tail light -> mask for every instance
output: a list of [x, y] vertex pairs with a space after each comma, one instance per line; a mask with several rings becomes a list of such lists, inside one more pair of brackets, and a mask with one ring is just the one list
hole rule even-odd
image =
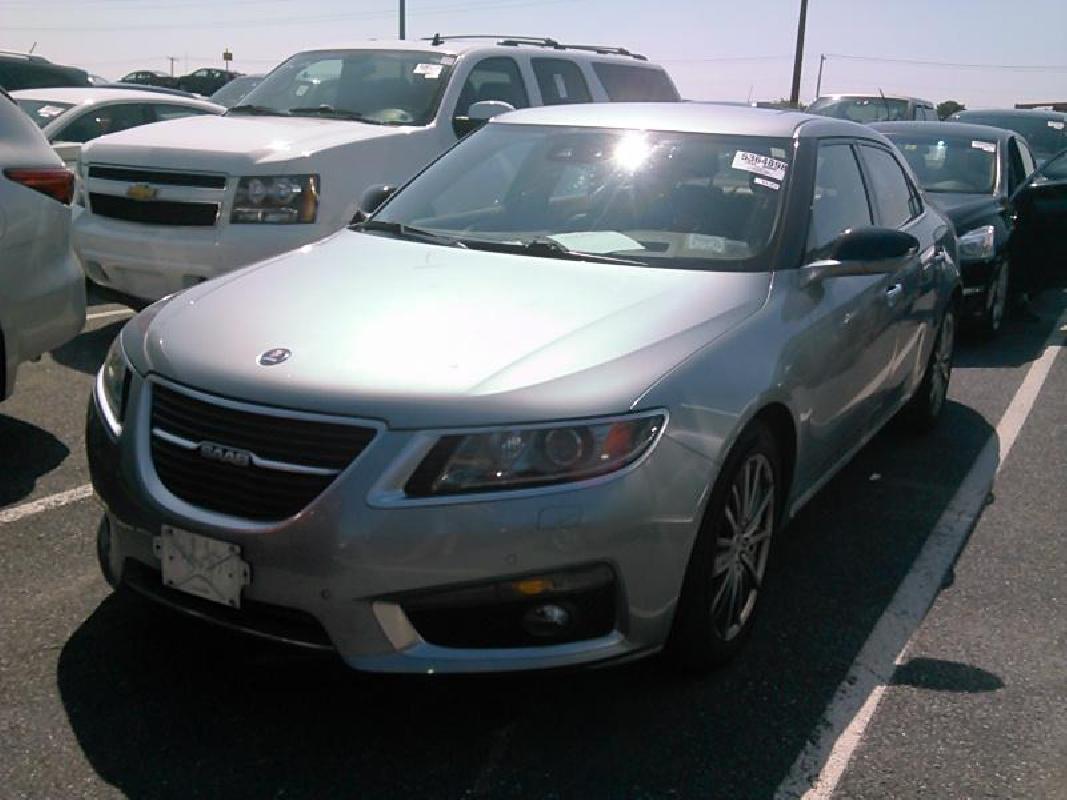
[[5, 169], [4, 174], [7, 178], [26, 187], [42, 193], [68, 206], [72, 201], [74, 195], [75, 177], [72, 172], [62, 167], [45, 167], [43, 168], [13, 168]]

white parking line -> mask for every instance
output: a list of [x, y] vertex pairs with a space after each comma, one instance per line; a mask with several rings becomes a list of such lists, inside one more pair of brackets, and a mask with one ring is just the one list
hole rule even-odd
[[897, 666], [902, 662], [914, 635], [941, 588], [944, 577], [953, 566], [985, 504], [997, 473], [1005, 462], [1062, 346], [1067, 315], [1064, 311], [1045, 344], [1044, 352], [1031, 366], [996, 428], [996, 435], [990, 437], [931, 534], [909, 572], [863, 646], [815, 729], [823, 731], [818, 737], [810, 740], [775, 793], [775, 800], [827, 800], [831, 797], [872, 719]]
[[98, 312], [86, 315], [86, 321], [89, 321], [106, 318], [114, 316], [127, 315], [133, 315], [135, 312], [131, 309], [125, 308], [101, 312]]
[[91, 484], [85, 484], [70, 490], [54, 494], [4, 510], [0, 510], [0, 525], [10, 523], [46, 511], [65, 506], [92, 496], [93, 490]]

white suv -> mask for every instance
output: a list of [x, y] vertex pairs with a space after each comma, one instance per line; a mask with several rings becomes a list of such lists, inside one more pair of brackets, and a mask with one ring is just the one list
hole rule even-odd
[[0, 91], [0, 401], [12, 393], [19, 364], [59, 346], [78, 334], [85, 322], [85, 280], [70, 248], [71, 201], [74, 190], [74, 176], [62, 163], [37, 127], [6, 93]]
[[90, 279], [136, 298], [155, 299], [248, 264], [313, 242], [349, 224], [368, 186], [402, 184], [465, 134], [495, 114], [522, 107], [585, 102], [678, 100], [678, 92], [665, 70], [622, 48], [564, 45], [549, 39], [520, 38], [472, 42], [437, 36], [421, 42], [374, 42], [301, 52], [285, 61], [225, 116], [180, 119], [101, 137], [84, 148], [81, 165], [89, 213], [82, 213], [75, 224], [75, 248]]

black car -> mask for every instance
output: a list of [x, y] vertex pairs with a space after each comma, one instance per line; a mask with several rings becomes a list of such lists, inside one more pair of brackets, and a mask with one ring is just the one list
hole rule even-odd
[[127, 74], [121, 78], [118, 82], [126, 84], [133, 84], [169, 88], [177, 88], [178, 83], [178, 79], [164, 72], [156, 70], [138, 70]]
[[953, 114], [948, 120], [996, 127], [1014, 131], [1026, 139], [1039, 165], [1067, 147], [1067, 113], [1052, 111], [1025, 109], [1003, 109], [999, 110], [965, 110]]
[[177, 79], [177, 88], [194, 93], [209, 97], [233, 79], [243, 74], [214, 68], [202, 68]]
[[[1035, 159], [1025, 139], [1014, 131], [964, 123], [902, 122], [872, 125], [891, 140], [903, 154], [930, 199], [942, 208], [952, 221], [958, 237], [961, 276], [964, 287], [964, 313], [978, 322], [987, 335], [995, 335], [1001, 327], [1010, 291], [1014, 293], [1039, 291], [1063, 278], [1050, 269], [1049, 259], [1041, 253], [1052, 248], [1064, 253], [1062, 230], [1055, 237], [1047, 226], [1064, 225], [1067, 220], [1067, 207], [1055, 208], [1057, 193], [1067, 188], [1067, 180], [1058, 188], [1035, 172]], [[1061, 258], [1059, 271], [1067, 273], [1067, 263]]]
[[26, 89], [70, 87], [88, 87], [92, 85], [86, 72], [80, 69], [55, 64], [40, 56], [5, 52], [0, 54], [0, 87], [10, 91]]

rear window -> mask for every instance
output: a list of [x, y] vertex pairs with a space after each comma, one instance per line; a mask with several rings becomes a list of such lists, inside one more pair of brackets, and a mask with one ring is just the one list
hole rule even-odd
[[593, 62], [593, 68], [611, 101], [627, 101], [646, 102], [675, 101], [679, 100], [679, 94], [667, 75], [663, 70], [651, 67], [642, 67], [604, 62]]
[[91, 86], [86, 73], [79, 69], [38, 62], [0, 61], [0, 86], [9, 91], [24, 89], [68, 87], [87, 87]]
[[43, 128], [73, 107], [73, 104], [24, 98], [20, 98], [16, 101], [19, 106], [36, 123], [39, 128]]

